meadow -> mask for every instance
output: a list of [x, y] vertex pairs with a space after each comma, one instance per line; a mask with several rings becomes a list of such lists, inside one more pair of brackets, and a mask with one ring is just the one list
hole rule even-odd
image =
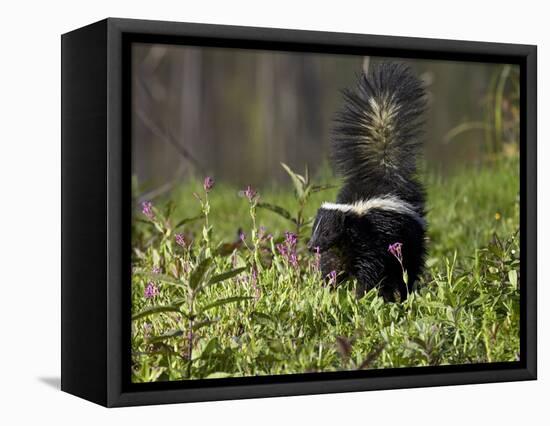
[[346, 370], [515, 361], [519, 356], [519, 168], [517, 156], [507, 156], [475, 168], [464, 168], [444, 177], [429, 172], [421, 175], [427, 189], [429, 252], [424, 275], [406, 301], [386, 304], [374, 289], [357, 300], [353, 280], [335, 289], [327, 286], [318, 269], [318, 257], [306, 250], [312, 219], [321, 202], [334, 199], [338, 184], [327, 172], [311, 177], [305, 172], [288, 170], [288, 184], [263, 188], [239, 188], [209, 179], [184, 182], [163, 199], [136, 203], [132, 231], [132, 381], [139, 382], [270, 375]]

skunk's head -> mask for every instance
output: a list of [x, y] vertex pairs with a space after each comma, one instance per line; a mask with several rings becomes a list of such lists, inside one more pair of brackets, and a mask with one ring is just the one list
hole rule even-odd
[[326, 209], [322, 207], [318, 210], [313, 226], [311, 239], [308, 244], [308, 249], [315, 252], [318, 248], [319, 252], [325, 252], [339, 243], [344, 234], [345, 213], [341, 211]]

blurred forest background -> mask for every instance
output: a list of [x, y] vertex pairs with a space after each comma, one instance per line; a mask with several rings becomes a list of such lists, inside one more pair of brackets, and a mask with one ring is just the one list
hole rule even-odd
[[132, 52], [133, 104], [132, 129], [133, 173], [140, 185], [139, 198], [150, 199], [168, 192], [187, 178], [211, 175], [217, 180], [241, 186], [249, 184], [259, 187], [289, 180], [279, 163], [283, 162], [302, 172], [306, 163], [313, 174], [327, 164], [333, 116], [342, 105], [341, 89], [355, 86], [358, 76], [374, 62], [386, 60], [407, 62], [425, 82], [429, 96], [429, 110], [426, 118], [425, 149], [425, 169], [445, 176], [463, 165], [481, 167], [493, 158], [517, 154], [519, 137], [519, 67], [510, 65], [352, 56], [145, 44], [135, 44]]

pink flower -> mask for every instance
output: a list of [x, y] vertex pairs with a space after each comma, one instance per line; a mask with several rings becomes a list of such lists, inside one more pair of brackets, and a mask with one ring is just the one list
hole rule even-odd
[[336, 285], [337, 273], [335, 270], [332, 270], [327, 276], [329, 279], [329, 286], [334, 286]]
[[156, 285], [151, 281], [152, 282], [149, 282], [145, 289], [144, 293], [144, 297], [147, 299], [151, 299], [155, 297], [159, 294], [159, 291]]
[[281, 256], [286, 259], [289, 264], [293, 267], [298, 267], [298, 258], [296, 250], [297, 240], [297, 235], [291, 232], [285, 232], [285, 241], [282, 243], [276, 244], [276, 248]]
[[395, 242], [394, 244], [390, 244], [388, 248], [388, 252], [391, 253], [402, 265], [403, 260], [402, 253], [402, 246], [403, 244], [399, 242]]
[[178, 234], [175, 234], [175, 240], [178, 245], [182, 247], [186, 247], [186, 241], [184, 235], [180, 233], [176, 233]]
[[204, 179], [203, 186], [204, 190], [208, 193], [209, 192], [213, 189], [215, 183], [213, 178], [209, 176], [208, 176]]
[[258, 230], [258, 239], [260, 240], [264, 240], [265, 237], [266, 239], [266, 230], [265, 226], [260, 226]]
[[249, 201], [249, 202], [253, 202], [254, 200], [257, 196], [257, 193], [249, 184], [246, 189], [245, 191], [244, 189], [244, 194]]
[[288, 257], [288, 260], [291, 266], [296, 267], [298, 267], [298, 260], [296, 252], [291, 252]]
[[401, 267], [403, 274], [403, 280], [408, 287], [408, 275], [406, 270], [403, 264], [403, 260], [402, 249], [403, 244], [401, 242], [397, 242], [393, 244], [390, 244], [388, 248], [388, 252], [392, 254], [398, 261]]
[[319, 245], [314, 248], [315, 252], [314, 257], [314, 266], [315, 270], [319, 271], [320, 269], [320, 265], [321, 257]]
[[153, 207], [151, 202], [149, 201], [145, 201], [143, 202], [142, 203], [142, 212], [145, 216], [151, 220], [154, 219], [155, 215], [152, 209]]
[[253, 268], [251, 272], [251, 273], [249, 281], [254, 290], [255, 294], [255, 298], [257, 301], [260, 297], [260, 290], [257, 284], [258, 283], [258, 279], [257, 272], [255, 268]]
[[297, 243], [297, 235], [291, 232], [287, 232], [289, 231], [285, 232], [285, 240], [287, 244], [291, 247], [295, 247]]

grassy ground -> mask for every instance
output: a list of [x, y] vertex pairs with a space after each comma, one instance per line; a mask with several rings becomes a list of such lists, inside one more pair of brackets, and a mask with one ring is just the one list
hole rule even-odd
[[[355, 299], [352, 282], [334, 291], [324, 287], [313, 256], [304, 250], [309, 219], [322, 201], [334, 198], [335, 189], [307, 193], [298, 200], [291, 188], [262, 190], [259, 201], [282, 207], [301, 226], [266, 208], [252, 204], [234, 188], [217, 183], [208, 195], [208, 206], [202, 183], [188, 183], [171, 193], [172, 207], [163, 202], [153, 207], [149, 219], [137, 210], [133, 238], [132, 313], [133, 381], [150, 381], [281, 374], [363, 368], [380, 368], [506, 361], [516, 360], [519, 355], [519, 173], [517, 159], [508, 159], [479, 170], [466, 170], [446, 179], [425, 177], [428, 193], [429, 253], [426, 271], [416, 291], [403, 303], [384, 303], [374, 290], [359, 300]], [[282, 256], [276, 246], [283, 241], [285, 231], [300, 232], [296, 251], [299, 266], [291, 265], [292, 259]], [[208, 225], [203, 218], [181, 224], [182, 219], [194, 217], [208, 211]], [[240, 227], [246, 236], [245, 243], [238, 243], [237, 234]], [[313, 180], [323, 185], [329, 180], [322, 176]], [[193, 191], [200, 195], [203, 207], [193, 195]]]

